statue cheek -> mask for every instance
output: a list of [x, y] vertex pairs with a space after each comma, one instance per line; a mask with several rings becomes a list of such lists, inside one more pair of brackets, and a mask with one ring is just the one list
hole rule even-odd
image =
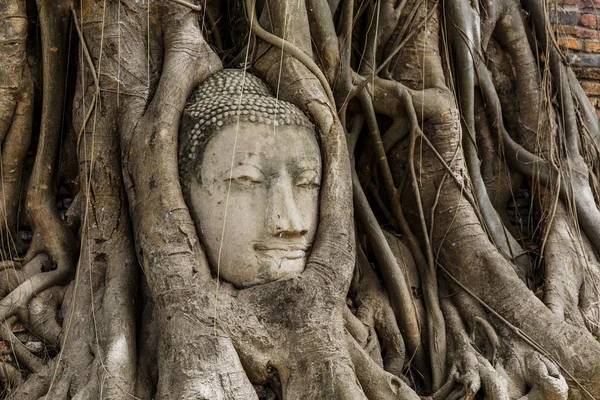
[[319, 192], [317, 188], [312, 190], [303, 190], [298, 194], [296, 195], [297, 201], [300, 207], [302, 215], [305, 219], [307, 223], [311, 222], [316, 222], [318, 218], [319, 210]]

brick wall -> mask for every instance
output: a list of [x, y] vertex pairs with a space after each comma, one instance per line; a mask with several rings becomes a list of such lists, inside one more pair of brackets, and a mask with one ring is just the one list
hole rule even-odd
[[600, 0], [555, 0], [548, 0], [551, 9], [550, 16], [559, 37], [558, 41], [561, 46], [568, 49], [567, 53], [572, 66], [591, 102], [596, 108], [597, 113], [600, 119]]

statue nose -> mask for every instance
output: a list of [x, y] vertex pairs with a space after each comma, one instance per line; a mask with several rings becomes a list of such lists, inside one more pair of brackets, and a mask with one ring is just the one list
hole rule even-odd
[[293, 194], [293, 188], [291, 180], [288, 176], [283, 176], [276, 179], [271, 186], [270, 203], [269, 230], [275, 236], [280, 236], [303, 235], [307, 233], [307, 229]]

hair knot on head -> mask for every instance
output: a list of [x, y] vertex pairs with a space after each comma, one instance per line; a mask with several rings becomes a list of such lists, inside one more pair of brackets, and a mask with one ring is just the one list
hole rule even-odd
[[179, 166], [180, 176], [184, 177], [198, 170], [202, 160], [203, 149], [213, 135], [226, 126], [240, 122], [245, 122], [275, 126], [294, 125], [314, 130], [313, 125], [303, 112], [294, 105], [288, 102], [276, 99], [268, 86], [257, 77], [240, 69], [224, 69], [211, 76], [194, 90], [183, 113], [179, 136]]

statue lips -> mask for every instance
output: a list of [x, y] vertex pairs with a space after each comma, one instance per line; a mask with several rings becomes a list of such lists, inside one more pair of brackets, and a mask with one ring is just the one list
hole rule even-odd
[[304, 258], [308, 249], [308, 246], [302, 243], [298, 244], [270, 243], [264, 244], [258, 244], [254, 245], [254, 249], [261, 252], [265, 253], [268, 257], [276, 259], [286, 259], [291, 260]]

